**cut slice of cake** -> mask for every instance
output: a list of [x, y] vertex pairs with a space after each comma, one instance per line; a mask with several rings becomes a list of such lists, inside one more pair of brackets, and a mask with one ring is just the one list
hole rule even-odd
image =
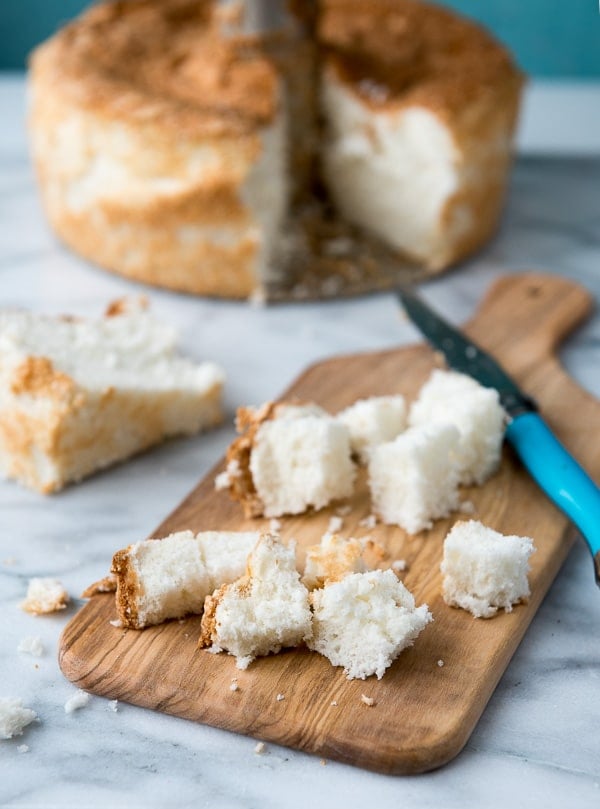
[[368, 463], [370, 452], [374, 446], [394, 439], [407, 427], [407, 411], [404, 397], [400, 395], [393, 396], [376, 396], [360, 400], [337, 414], [337, 418], [349, 428], [352, 450], [362, 463]]
[[264, 534], [250, 556], [246, 575], [231, 584], [225, 585], [207, 598], [202, 621], [199, 646], [214, 652], [225, 651], [235, 656], [238, 668], [244, 669], [257, 657], [279, 652], [283, 648], [297, 646], [311, 637], [311, 616], [308, 591], [301, 581], [297, 571], [294, 545], [286, 548], [276, 536]]
[[409, 421], [412, 426], [424, 426], [430, 424], [452, 424], [459, 430], [460, 440], [457, 462], [460, 468], [460, 482], [465, 485], [482, 484], [497, 468], [500, 461], [506, 418], [506, 414], [500, 403], [498, 391], [484, 387], [471, 377], [455, 372], [436, 369], [422, 388], [410, 411]]
[[224, 374], [213, 362], [196, 363], [177, 354], [177, 335], [174, 329], [150, 316], [143, 302], [119, 301], [111, 305], [105, 317], [94, 319], [43, 316], [24, 311], [0, 311], [0, 474], [47, 494], [173, 436], [192, 434], [221, 422], [221, 396]]
[[460, 471], [456, 461], [460, 437], [458, 430], [451, 424], [434, 424], [424, 427], [413, 427], [402, 433], [393, 441], [376, 446], [372, 451], [369, 466], [369, 485], [374, 509], [385, 523], [399, 525], [411, 534], [430, 528], [434, 519], [445, 517], [460, 504], [458, 487]]
[[348, 497], [352, 492], [356, 471], [351, 458], [350, 434], [347, 427], [314, 404], [300, 406], [285, 402], [264, 404], [260, 409], [241, 408], [238, 412], [237, 426], [242, 435], [231, 445], [227, 453], [228, 469], [232, 464], [237, 473], [229, 479], [230, 495], [241, 502], [248, 516], [276, 517], [288, 514], [299, 514], [310, 508], [320, 509], [337, 499]]
[[477, 521], [455, 523], [444, 542], [444, 551], [441, 569], [443, 576], [443, 597], [447, 604], [469, 611], [477, 618], [491, 618], [502, 608], [509, 613], [515, 604], [527, 599], [530, 594], [528, 579], [529, 558], [535, 550], [533, 540], [527, 537], [503, 535]]
[[413, 596], [391, 570], [350, 574], [339, 581], [326, 584], [324, 588], [312, 591], [310, 599], [313, 611], [313, 634], [307, 646], [328, 658], [334, 666], [342, 666], [348, 679], [363, 679], [374, 674], [380, 679], [402, 650], [411, 645], [432, 617], [426, 604], [416, 608]]
[[195, 535], [192, 531], [181, 531], [164, 538], [141, 541], [117, 552], [113, 557], [112, 570], [117, 579], [116, 605], [121, 623], [125, 627], [138, 629], [190, 614], [199, 614], [203, 611], [205, 598], [223, 584], [237, 579], [245, 572], [248, 556], [260, 537], [258, 532], [201, 532]]

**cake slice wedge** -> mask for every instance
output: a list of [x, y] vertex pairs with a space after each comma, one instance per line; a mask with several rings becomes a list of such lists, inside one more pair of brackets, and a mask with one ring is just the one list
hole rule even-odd
[[198, 363], [177, 354], [177, 331], [149, 315], [144, 299], [114, 302], [103, 317], [96, 319], [45, 316], [26, 311], [0, 310], [0, 474], [44, 493], [53, 492], [98, 470], [125, 459], [169, 437], [194, 434], [222, 421], [220, 396], [225, 375], [217, 365], [209, 362]]

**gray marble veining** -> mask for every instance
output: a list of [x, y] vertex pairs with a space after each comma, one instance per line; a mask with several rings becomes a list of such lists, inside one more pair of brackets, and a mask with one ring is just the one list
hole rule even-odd
[[[106, 572], [113, 550], [149, 534], [220, 456], [233, 433], [229, 426], [205, 436], [174, 442], [47, 499], [9, 483], [0, 483], [0, 696], [19, 696], [39, 714], [40, 722], [27, 729], [23, 737], [0, 743], [0, 805], [14, 807], [208, 807], [212, 809], [302, 807], [437, 807], [527, 805], [531, 807], [600, 806], [600, 594], [594, 585], [589, 557], [582, 545], [575, 546], [462, 754], [441, 771], [409, 778], [379, 776], [270, 745], [265, 756], [254, 755], [255, 741], [123, 704], [114, 712], [107, 701], [96, 697], [82, 710], [66, 716], [63, 705], [75, 688], [62, 677], [55, 658], [58, 637], [73, 608], [58, 616], [34, 619], [17, 609], [30, 575], [58, 575], [73, 595]], [[286, 305], [270, 308], [190, 298], [156, 290], [145, 290], [158, 314], [181, 325], [184, 349], [193, 356], [213, 358], [225, 367], [228, 377], [226, 400], [230, 414], [239, 403], [257, 403], [280, 392], [307, 364], [329, 355], [384, 348], [415, 340], [418, 335], [399, 315], [391, 294], [335, 303]], [[425, 296], [455, 322], [466, 320], [493, 279], [502, 271], [536, 268], [567, 275], [584, 283], [600, 300], [600, 159], [526, 159], [517, 164], [503, 226], [491, 246], [463, 267], [425, 286]], [[88, 265], [56, 244], [41, 214], [27, 152], [22, 120], [23, 84], [18, 80], [0, 82], [0, 304], [51, 312], [98, 314], [109, 300], [140, 288]], [[562, 361], [580, 384], [600, 397], [600, 317], [595, 316], [561, 350]], [[17, 653], [20, 639], [39, 634], [47, 650], [40, 659]], [[23, 742], [30, 747], [25, 754], [16, 750]]]

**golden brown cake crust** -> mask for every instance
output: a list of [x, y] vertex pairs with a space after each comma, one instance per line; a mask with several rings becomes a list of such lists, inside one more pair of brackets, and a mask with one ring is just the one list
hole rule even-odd
[[502, 105], [502, 91], [510, 98], [520, 90], [523, 78], [507, 50], [478, 24], [442, 7], [416, 0], [321, 0], [321, 15], [319, 25], [319, 39], [339, 77], [352, 85], [365, 101], [378, 109], [396, 109], [406, 106], [424, 106], [444, 118], [452, 118], [467, 108], [489, 98]]
[[139, 623], [137, 604], [140, 593], [139, 581], [136, 573], [131, 564], [131, 546], [117, 552], [113, 557], [111, 568], [111, 573], [115, 575], [117, 580], [116, 593], [116, 608], [123, 627], [138, 629], [143, 628], [143, 624]]
[[115, 0], [96, 5], [33, 52], [31, 63], [33, 72], [42, 71], [47, 74], [46, 81], [54, 83], [57, 91], [71, 96], [74, 103], [99, 115], [144, 125], [159, 122], [161, 127], [176, 134], [197, 135], [247, 132], [269, 122], [275, 114], [277, 73], [273, 65], [258, 48], [253, 38], [240, 36], [221, 37], [211, 0]]

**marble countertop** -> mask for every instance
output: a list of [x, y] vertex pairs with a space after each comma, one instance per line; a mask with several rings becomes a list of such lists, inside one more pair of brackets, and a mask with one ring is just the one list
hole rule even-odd
[[[60, 673], [55, 655], [60, 632], [78, 605], [55, 617], [34, 618], [19, 610], [29, 576], [57, 576], [73, 595], [106, 572], [112, 551], [149, 534], [221, 455], [233, 432], [228, 426], [198, 439], [176, 441], [47, 499], [7, 482], [0, 484], [0, 696], [18, 696], [41, 717], [22, 737], [0, 743], [0, 806], [15, 807], [230, 807], [338, 807], [503, 807], [527, 803], [529, 807], [600, 806], [600, 594], [594, 584], [590, 559], [582, 543], [576, 544], [501, 681], [464, 751], [442, 770], [419, 776], [389, 778], [271, 745], [263, 756], [254, 754], [254, 740], [123, 704], [114, 712], [108, 701], [93, 696], [87, 707], [67, 716], [63, 705], [76, 690]], [[412, 326], [399, 318], [395, 299], [386, 293], [342, 302], [269, 307], [189, 298], [156, 290], [147, 290], [157, 314], [180, 325], [184, 349], [193, 357], [216, 359], [227, 371], [226, 405], [231, 414], [239, 403], [258, 403], [277, 394], [308, 364], [329, 355], [396, 346], [417, 339]], [[580, 280], [600, 300], [600, 140], [596, 158], [588, 149], [552, 147], [553, 156], [536, 156], [530, 131], [514, 174], [507, 209], [500, 234], [479, 257], [423, 288], [426, 297], [456, 323], [469, 316], [489, 284], [502, 272], [535, 268]], [[26, 306], [41, 311], [98, 314], [110, 299], [140, 288], [93, 268], [61, 248], [52, 237], [40, 210], [27, 151], [23, 124], [23, 81], [13, 77], [0, 81], [0, 306]], [[569, 372], [586, 388], [600, 397], [600, 316], [595, 316], [565, 343], [560, 355]], [[47, 652], [39, 659], [16, 652], [24, 636], [41, 636]], [[543, 104], [539, 104], [534, 126], [544, 132]], [[525, 116], [531, 130], [532, 109]]]

